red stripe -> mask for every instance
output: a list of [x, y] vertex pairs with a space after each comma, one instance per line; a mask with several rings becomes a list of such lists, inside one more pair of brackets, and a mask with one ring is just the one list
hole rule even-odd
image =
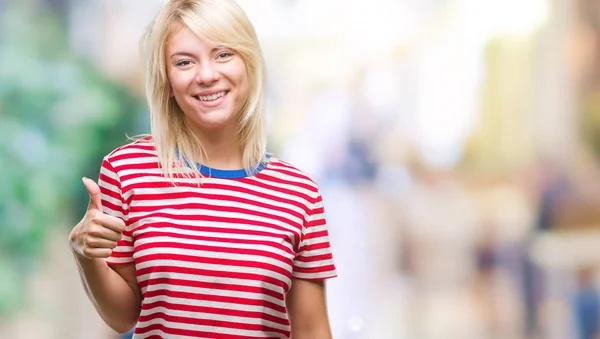
[[228, 303], [242, 305], [266, 307], [281, 313], [287, 312], [285, 306], [281, 306], [269, 301], [265, 300], [226, 296], [221, 296], [210, 294], [185, 292], [160, 289], [153, 289], [149, 288], [144, 295], [144, 299], [155, 297], [160, 297], [165, 299], [172, 298], [177, 298], [189, 300], [200, 300], [212, 302]]
[[[293, 172], [294, 168], [290, 166], [278, 166], [276, 165], [269, 168], [271, 171], [280, 173], [285, 174], [285, 175], [305, 180], [310, 183], [311, 183], [312, 190], [314, 190], [316, 186], [314, 182], [307, 176], [300, 172]], [[262, 174], [266, 174], [265, 172], [261, 172]]]
[[303, 189], [313, 192], [316, 192], [316, 188], [312, 185], [294, 181], [287, 180], [273, 176], [263, 173], [261, 173], [261, 175], [260, 179], [264, 179], [270, 181], [275, 185], [279, 184], [280, 185], [286, 184], [284, 185], [296, 186]]
[[213, 258], [178, 254], [159, 253], [155, 254], [147, 254], [139, 258], [135, 263], [139, 264], [150, 261], [159, 260], [177, 261], [197, 264], [201, 263], [206, 264], [218, 265], [236, 267], [247, 267], [258, 268], [278, 273], [284, 276], [289, 276], [289, 272], [286, 270], [278, 266], [252, 260], [237, 260], [229, 259]]
[[308, 251], [314, 251], [316, 250], [330, 248], [330, 245], [328, 241], [320, 243], [318, 243], [309, 245], [301, 246], [299, 250], [299, 252]]
[[[270, 314], [262, 312], [229, 309], [214, 307], [187, 305], [177, 304], [164, 301], [157, 301], [155, 302], [144, 304], [143, 310], [149, 311], [155, 308], [162, 307], [170, 310], [179, 311], [184, 311], [192, 313], [206, 313], [231, 316], [251, 318], [252, 319], [261, 319], [285, 326], [289, 326], [289, 320], [285, 318], [280, 318]], [[139, 321], [146, 321], [144, 319], [148, 319], [151, 315], [141, 316]]]
[[306, 225], [307, 228], [313, 227], [322, 226], [326, 224], [326, 222], [325, 218], [322, 218], [318, 219], [309, 221]]
[[[135, 249], [138, 252], [149, 249], [170, 248], [176, 249], [189, 250], [191, 254], [197, 251], [203, 251], [217, 253], [239, 254], [246, 255], [250, 255], [274, 259], [293, 267], [293, 263], [290, 259], [274, 253], [262, 250], [240, 248], [224, 246], [215, 246], [196, 244], [190, 244], [184, 243], [160, 241], [162, 242], [155, 242], [138, 245]], [[221, 261], [226, 259], [217, 259]], [[191, 256], [192, 258], [196, 258], [195, 256]], [[282, 274], [286, 273], [285, 270]], [[193, 260], [191, 261], [198, 262]]]
[[128, 251], [126, 252], [122, 251], [118, 251], [118, 252], [113, 250], [111, 254], [111, 257], [116, 258], [131, 258], [133, 254], [133, 251]]
[[[214, 237], [195, 235], [179, 234], [179, 233], [159, 231], [148, 231], [137, 237], [138, 240], [148, 238], [163, 236], [178, 239], [185, 239], [199, 241], [222, 242], [232, 244], [243, 244], [256, 246], [261, 245], [270, 247], [274, 247], [294, 256], [294, 252], [288, 247], [275, 241], [259, 240]], [[290, 239], [286, 237], [283, 241], [290, 243]], [[280, 237], [277, 237], [273, 240], [280, 240]]]
[[183, 204], [172, 204], [160, 206], [140, 206], [138, 205], [130, 207], [130, 213], [146, 213], [146, 215], [150, 215], [150, 213], [167, 208], [177, 210], [194, 210], [209, 211], [224, 212], [245, 214], [251, 216], [260, 217], [282, 222], [294, 228], [300, 228], [302, 225], [289, 219], [281, 216], [246, 208], [234, 206], [223, 206], [201, 203], [185, 203]]
[[150, 278], [139, 283], [139, 288], [144, 288], [151, 285], [166, 284], [190, 287], [199, 288], [208, 288], [218, 290], [232, 291], [241, 292], [262, 294], [267, 295], [280, 300], [284, 301], [284, 296], [283, 294], [264, 287], [248, 286], [230, 283], [205, 282], [201, 281], [170, 278]]
[[[267, 200], [271, 200], [278, 203], [287, 204], [297, 207], [303, 210], [308, 214], [310, 211], [305, 204], [294, 200], [280, 197], [273, 195], [252, 190], [244, 187], [222, 183], [212, 183], [208, 182], [202, 184], [201, 188], [227, 191], [229, 192], [246, 194]], [[123, 190], [123, 195], [127, 191], [138, 189], [149, 189], [172, 188], [174, 187], [172, 183], [165, 181], [161, 181], [157, 182], [150, 182], [126, 184]], [[172, 199], [171, 195], [178, 197], [185, 197], [185, 192], [177, 192], [175, 193], [143, 194], [136, 194], [136, 200], [161, 200], [166, 196]], [[182, 187], [197, 188], [197, 186], [193, 184], [178, 183], [176, 187]], [[274, 192], [281, 192], [281, 189], [275, 187], [271, 187], [270, 190]], [[253, 182], [246, 182], [251, 186], [260, 186]], [[145, 174], [136, 176], [140, 177], [149, 176]], [[300, 195], [295, 193], [290, 196], [296, 196]], [[213, 195], [207, 194], [207, 198]], [[229, 195], [227, 199], [232, 199]], [[192, 192], [192, 197], [195, 196]], [[308, 198], [306, 195], [304, 198]]]
[[335, 269], [334, 265], [328, 265], [326, 266], [312, 267], [308, 268], [304, 267], [295, 267], [295, 272], [298, 273], [314, 274], [318, 274], [326, 272], [333, 272]]
[[167, 273], [171, 272], [174, 273], [194, 275], [218, 278], [225, 278], [245, 280], [258, 281], [270, 284], [276, 287], [283, 287], [286, 291], [289, 286], [282, 281], [272, 277], [254, 273], [232, 272], [216, 270], [201, 269], [197, 268], [183, 267], [172, 266], [164, 267], [158, 266], [160, 267], [148, 267], [136, 270], [136, 276], [139, 277], [151, 273]]
[[[188, 336], [191, 338], [214, 338], [217, 333], [211, 332], [200, 331], [192, 330], [176, 329], [168, 327], [162, 324], [153, 324], [146, 327], [137, 329], [135, 331], [136, 334], [143, 334], [149, 332], [153, 330], [159, 330], [166, 334], [176, 335], [183, 336]], [[248, 336], [227, 334], [223, 334], [216, 338], [239, 339], [249, 339], [264, 338], [264, 336], [254, 337], [256, 336]], [[157, 315], [157, 318], [161, 318], [166, 320], [169, 322], [176, 320], [172, 317], [168, 317], [162, 316]], [[289, 339], [290, 335], [288, 331], [286, 337]]]
[[121, 161], [125, 161], [143, 158], [154, 158], [153, 164], [159, 160], [156, 157], [156, 153], [150, 148], [144, 148], [140, 147], [136, 148], [136, 152], [132, 152], [116, 154], [110, 157], [111, 162]]
[[129, 217], [129, 223], [132, 224], [146, 218], [165, 218], [183, 222], [198, 221], [216, 222], [226, 224], [257, 226], [277, 230], [283, 232], [289, 232], [292, 231], [283, 227], [266, 222], [241, 218], [201, 215], [181, 215], [165, 213], [153, 213], [148, 215], [136, 216], [135, 218]]
[[313, 239], [323, 237], [327, 237], [328, 235], [328, 234], [327, 230], [316, 231], [312, 231], [309, 229], [308, 229], [303, 238], [305, 241], [309, 239]]
[[[200, 226], [190, 226], [161, 222], [151, 222], [135, 228], [135, 233], [139, 234], [138, 237], [142, 236], [141, 232], [148, 228], [159, 228], [171, 227], [180, 230], [191, 231], [201, 233], [218, 233], [233, 234], [241, 236], [250, 235], [281, 239], [282, 235], [277, 233], [264, 231], [246, 229], [242, 228], [234, 229], [235, 228]], [[290, 239], [286, 237], [285, 241], [290, 243]], [[284, 234], [288, 233], [291, 230], [285, 230]], [[297, 238], [300, 233], [294, 233]], [[174, 234], [176, 233], [170, 232], [168, 234]], [[216, 238], [207, 236], [207, 238]], [[122, 232], [125, 234], [126, 231]]]
[[301, 262], [315, 262], [328, 260], [332, 260], [332, 256], [331, 252], [326, 254], [311, 256], [297, 256], [294, 260]]
[[[137, 201], [153, 201], [175, 199], [209, 199], [212, 201], [227, 201], [251, 205], [285, 213], [300, 219], [304, 218], [304, 215], [289, 207], [284, 207], [268, 203], [260, 200], [244, 198], [233, 195], [214, 194], [210, 194], [199, 192], [179, 192], [175, 193], [143, 194], [136, 194], [135, 199]], [[289, 199], [287, 202], [282, 201], [283, 204], [290, 205], [303, 209], [304, 209], [303, 204], [296, 203], [291, 204]], [[273, 201], [274, 199], [267, 198], [263, 200]], [[165, 207], [164, 205], [157, 207]]]

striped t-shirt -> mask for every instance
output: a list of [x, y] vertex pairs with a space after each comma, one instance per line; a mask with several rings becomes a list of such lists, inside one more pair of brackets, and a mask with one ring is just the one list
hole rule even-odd
[[293, 279], [326, 279], [336, 276], [325, 218], [322, 199], [317, 186], [309, 177], [289, 164], [272, 157], [256, 169], [255, 175], [249, 177], [244, 170], [218, 170], [199, 166], [204, 177], [200, 186], [192, 179], [182, 177], [175, 179], [175, 185], [161, 174], [154, 146], [151, 141], [140, 140], [116, 149], [103, 159], [99, 179], [104, 213], [122, 218], [127, 223], [123, 236], [107, 261], [111, 265], [135, 263], [137, 279], [142, 293], [142, 310], [135, 329], [134, 338], [290, 338], [290, 327], [284, 297]]

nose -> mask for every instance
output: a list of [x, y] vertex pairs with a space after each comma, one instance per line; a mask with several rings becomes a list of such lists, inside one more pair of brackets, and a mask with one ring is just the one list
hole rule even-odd
[[210, 85], [220, 79], [220, 74], [213, 63], [210, 62], [200, 63], [196, 76], [196, 80], [199, 84], [206, 85]]

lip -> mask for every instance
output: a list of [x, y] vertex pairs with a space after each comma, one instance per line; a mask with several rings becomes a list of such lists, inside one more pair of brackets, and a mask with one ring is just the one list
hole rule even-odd
[[[194, 97], [194, 99], [199, 106], [203, 108], [213, 108], [221, 105], [226, 99], [228, 97], [229, 91], [225, 91], [225, 95], [222, 96], [212, 101], [203, 101], [198, 99]], [[215, 92], [210, 93], [212, 94], [222, 92], [222, 90]], [[208, 94], [204, 94], [202, 95], [206, 95]]]
[[194, 96], [206, 96], [222, 92], [229, 92], [229, 90], [225, 89], [215, 89], [213, 90], [209, 90], [201, 92], [199, 92], [192, 95]]

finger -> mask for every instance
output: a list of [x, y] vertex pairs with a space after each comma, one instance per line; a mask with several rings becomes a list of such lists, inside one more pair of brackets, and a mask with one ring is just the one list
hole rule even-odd
[[122, 233], [113, 230], [109, 228], [104, 226], [105, 225], [94, 220], [89, 226], [87, 234], [92, 237], [100, 238], [112, 241], [119, 241], [122, 237]]
[[115, 241], [103, 238], [92, 236], [88, 236], [85, 240], [85, 245], [86, 247], [95, 248], [105, 248], [112, 249], [116, 247], [117, 243], [117, 241]]
[[124, 231], [126, 225], [124, 221], [120, 218], [101, 213], [94, 213], [92, 221], [108, 229], [120, 234]]
[[109, 258], [112, 253], [112, 249], [108, 248], [95, 248], [85, 247], [82, 252], [85, 257], [92, 258]]
[[88, 178], [84, 177], [82, 180], [88, 192], [90, 199], [88, 206], [88, 210], [97, 210], [102, 211], [101, 192], [99, 187], [96, 182]]

